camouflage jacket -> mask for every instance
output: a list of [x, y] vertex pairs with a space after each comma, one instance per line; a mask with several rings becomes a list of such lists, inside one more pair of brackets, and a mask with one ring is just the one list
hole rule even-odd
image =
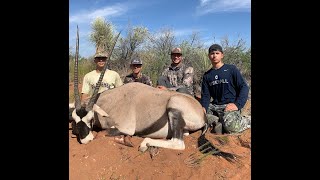
[[137, 78], [134, 77], [132, 73], [128, 75], [124, 78], [124, 83], [137, 82], [139, 82], [152, 86], [152, 82], [150, 78], [150, 77], [147, 76], [143, 74], [141, 74], [141, 76]]
[[194, 95], [194, 89], [193, 85], [194, 71], [193, 67], [186, 67], [184, 63], [183, 65], [182, 63], [175, 67], [174, 67], [171, 65], [164, 70], [161, 75], [169, 78], [170, 84], [175, 88], [170, 88], [171, 90], [175, 90], [179, 88], [184, 87], [190, 92], [190, 94]]

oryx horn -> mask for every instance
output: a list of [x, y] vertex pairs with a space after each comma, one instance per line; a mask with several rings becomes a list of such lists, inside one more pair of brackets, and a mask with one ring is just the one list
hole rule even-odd
[[[86, 110], [87, 112], [91, 110], [92, 110], [93, 106], [96, 101], [98, 96], [97, 97], [98, 91], [99, 89], [105, 72], [107, 68], [107, 63], [105, 63], [105, 64], [102, 71], [100, 76], [93, 93], [92, 97], [91, 97], [89, 102], [87, 106], [86, 105]], [[120, 31], [115, 40], [111, 50], [110, 54], [107, 58], [107, 61], [105, 62], [108, 62], [111, 56], [117, 41], [120, 35], [121, 31]]]

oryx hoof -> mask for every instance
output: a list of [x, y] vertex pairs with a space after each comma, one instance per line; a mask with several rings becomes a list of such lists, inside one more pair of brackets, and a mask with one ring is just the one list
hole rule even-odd
[[124, 139], [124, 145], [128, 146], [129, 147], [134, 147], [133, 143], [131, 141], [131, 136], [125, 136]]
[[149, 144], [148, 141], [149, 143], [151, 139], [149, 138], [145, 138], [141, 143], [139, 147], [139, 151], [141, 152], [145, 152], [148, 148]]
[[160, 151], [159, 152], [159, 147], [151, 146], [149, 146], [148, 142], [147, 145], [150, 156], [152, 160], [154, 156], [158, 155]]
[[149, 148], [146, 146], [141, 146], [140, 144], [139, 149], [140, 152], [144, 152]]
[[114, 140], [115, 142], [120, 144], [124, 144], [124, 137], [122, 136], [117, 136], [119, 137], [114, 137]]
[[117, 143], [130, 147], [133, 147], [133, 143], [130, 141], [130, 137], [121, 135], [122, 136], [114, 137], [114, 141]]

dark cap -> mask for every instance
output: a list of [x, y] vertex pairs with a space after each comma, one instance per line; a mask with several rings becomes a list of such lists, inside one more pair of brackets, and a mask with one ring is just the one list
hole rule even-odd
[[210, 46], [208, 51], [209, 55], [212, 51], [221, 51], [219, 52], [223, 53], [222, 47], [221, 46], [217, 44], [214, 44]]
[[171, 50], [171, 54], [182, 54], [182, 50], [179, 48], [174, 48]]
[[141, 59], [137, 58], [135, 58], [131, 60], [131, 64], [138, 64], [142, 65], [143, 64]]

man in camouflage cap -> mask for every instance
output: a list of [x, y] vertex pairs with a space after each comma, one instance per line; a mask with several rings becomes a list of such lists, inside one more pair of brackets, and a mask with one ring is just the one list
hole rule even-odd
[[[96, 65], [96, 69], [86, 74], [85, 75], [83, 79], [82, 92], [81, 101], [84, 102], [89, 99], [92, 95], [98, 81], [101, 73], [105, 65], [109, 55], [104, 49], [103, 47], [98, 47], [94, 56], [94, 61]], [[123, 83], [121, 79], [119, 74], [115, 71], [108, 69], [107, 69], [103, 77], [98, 93], [100, 93], [106, 90], [118, 87], [122, 85], [123, 85]]]
[[193, 67], [188, 67], [183, 63], [183, 59], [182, 52], [181, 48], [176, 47], [172, 49], [170, 54], [171, 56], [171, 60], [172, 62], [170, 66], [165, 69], [164, 70], [159, 78], [157, 82], [157, 86], [159, 89], [163, 89], [174, 90], [180, 92], [181, 92], [194, 96], [194, 89], [193, 85], [194, 71]]
[[139, 58], [133, 58], [131, 61], [130, 67], [132, 71], [132, 73], [126, 76], [124, 80], [124, 83], [137, 82], [139, 82], [152, 86], [152, 82], [149, 76], [142, 74], [142, 66], [143, 64], [141, 59]]

